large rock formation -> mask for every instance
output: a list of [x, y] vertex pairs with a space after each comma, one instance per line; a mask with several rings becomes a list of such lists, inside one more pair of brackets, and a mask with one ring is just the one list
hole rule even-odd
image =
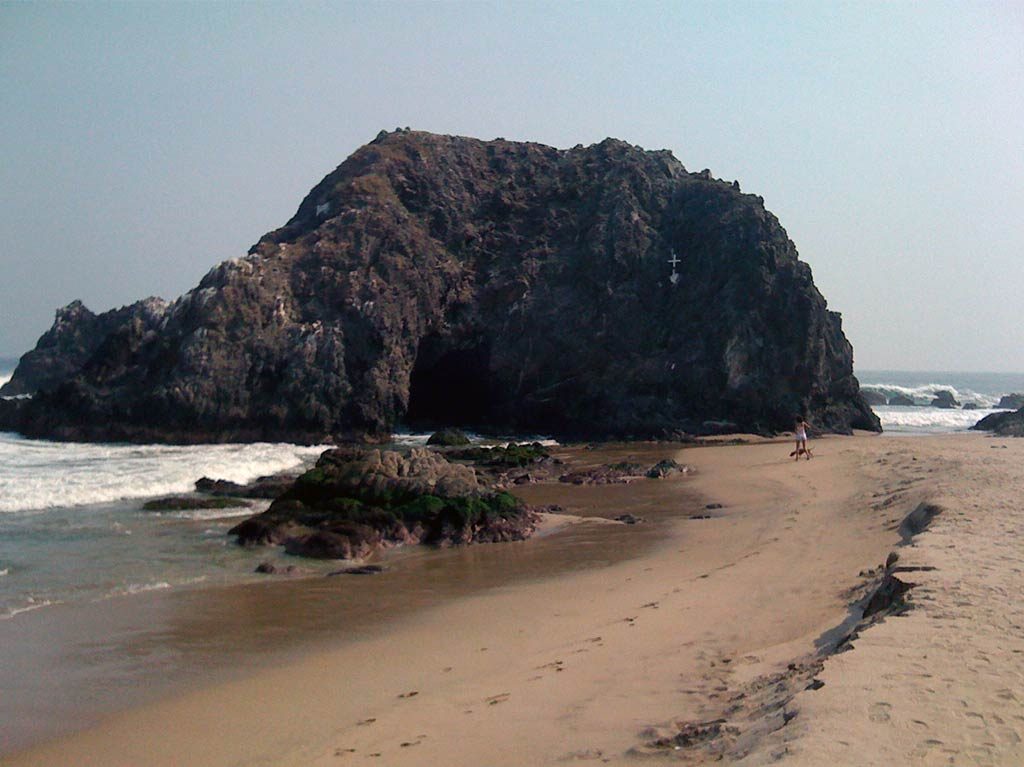
[[262, 237], [247, 256], [219, 264], [191, 291], [146, 321], [127, 320], [109, 329], [66, 319], [58, 336], [81, 339], [41, 376], [29, 364], [56, 326], [19, 365], [7, 392], [36, 390], [35, 398], [0, 414], [0, 419], [27, 434], [61, 438], [183, 441], [245, 439], [309, 440], [387, 434], [398, 421], [598, 437], [732, 430], [782, 431], [801, 413], [824, 430], [880, 429], [852, 374], [852, 348], [781, 225], [758, 198], [703, 172], [691, 175], [668, 151], [646, 151], [617, 140], [563, 151], [536, 144], [404, 132], [382, 133], [314, 187], [287, 225]]

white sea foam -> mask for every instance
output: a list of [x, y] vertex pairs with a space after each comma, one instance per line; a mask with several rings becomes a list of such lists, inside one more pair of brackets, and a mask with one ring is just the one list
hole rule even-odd
[[179, 579], [172, 583], [164, 580], [135, 583], [131, 582], [116, 588], [94, 601], [103, 601], [107, 599], [165, 590], [177, 587], [192, 585], [206, 581], [206, 576], [188, 578]]
[[970, 410], [919, 407], [877, 406], [872, 409], [878, 416], [885, 432], [922, 433], [942, 433], [968, 430], [984, 417], [992, 413], [1001, 411], [989, 408]]
[[44, 608], [53, 605], [62, 603], [58, 601], [53, 601], [46, 599], [37, 600], [32, 597], [27, 597], [26, 601], [21, 605], [14, 607], [10, 607], [0, 614], [0, 620], [10, 619], [20, 614]]
[[193, 491], [195, 480], [203, 476], [244, 483], [261, 476], [297, 469], [316, 458], [327, 447], [264, 443], [185, 446], [84, 444], [27, 440], [10, 433], [0, 433], [0, 513], [94, 504]]
[[12, 373], [0, 373], [0, 388], [8, 382], [12, 378]]
[[[520, 437], [516, 439], [501, 439], [481, 436], [473, 432], [464, 432], [471, 443], [488, 446], [493, 445], [505, 445], [510, 443], [519, 444], [530, 444], [537, 442], [545, 446], [556, 446], [560, 443], [555, 440], [545, 436], [527, 437]], [[392, 439], [395, 444], [408, 447], [425, 447], [432, 433], [422, 433], [400, 432], [394, 434]]]

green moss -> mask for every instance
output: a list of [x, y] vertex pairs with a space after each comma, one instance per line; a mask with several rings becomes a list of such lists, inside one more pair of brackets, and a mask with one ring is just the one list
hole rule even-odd
[[608, 468], [630, 475], [642, 475], [645, 471], [645, 467], [640, 464], [632, 462], [617, 462], [619, 463], [610, 464]]
[[452, 459], [472, 461], [481, 465], [499, 468], [504, 467], [523, 467], [549, 457], [549, 453], [540, 443], [522, 444], [510, 443], [506, 446], [499, 446], [490, 448], [478, 447], [455, 451], [448, 454]]
[[167, 511], [217, 509], [247, 507], [251, 505], [248, 501], [232, 498], [223, 497], [209, 498], [200, 498], [189, 496], [175, 496], [156, 499], [144, 503], [143, 509], [149, 511]]
[[427, 445], [450, 446], [456, 446], [469, 445], [471, 442], [465, 433], [458, 429], [452, 428], [447, 428], [434, 433], [427, 441]]

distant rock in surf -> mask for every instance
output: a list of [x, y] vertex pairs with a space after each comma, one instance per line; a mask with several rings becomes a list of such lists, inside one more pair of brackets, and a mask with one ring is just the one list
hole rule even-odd
[[981, 419], [971, 429], [975, 430], [990, 431], [999, 436], [1024, 437], [1024, 407], [1014, 411], [993, 413]]
[[885, 395], [883, 393], [873, 390], [865, 390], [861, 389], [861, 394], [865, 401], [870, 406], [885, 406], [887, 403]]
[[1013, 393], [1002, 396], [995, 408], [1017, 410], [1024, 406], [1024, 394], [1018, 393]]
[[190, 291], [168, 306], [152, 300], [98, 316], [73, 303], [21, 362], [4, 393], [37, 392], [30, 402], [0, 411], [0, 427], [57, 439], [188, 442], [215, 441], [373, 439], [387, 435], [397, 423], [455, 423], [507, 433], [547, 433], [571, 438], [650, 437], [723, 431], [768, 432], [786, 430], [800, 413], [824, 430], [881, 429], [852, 372], [852, 348], [781, 225], [759, 198], [707, 173], [691, 174], [668, 151], [646, 151], [616, 139], [568, 150], [502, 140], [486, 141], [403, 130], [377, 136], [314, 187], [287, 225], [262, 237], [247, 256], [217, 265]]
[[951, 392], [947, 390], [936, 390], [934, 394], [929, 406], [944, 409], [952, 409], [957, 408], [961, 405], [955, 398]]
[[905, 395], [897, 394], [890, 398], [888, 402], [888, 406], [913, 406], [916, 404], [913, 399]]

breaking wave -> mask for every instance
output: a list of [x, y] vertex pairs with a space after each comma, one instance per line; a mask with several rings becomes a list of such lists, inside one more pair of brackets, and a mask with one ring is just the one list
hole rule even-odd
[[1001, 411], [989, 408], [980, 408], [975, 410], [943, 409], [927, 407], [918, 407], [874, 406], [873, 410], [879, 418], [884, 431], [892, 433], [946, 433], [968, 430], [984, 417], [992, 413]]
[[193, 491], [195, 480], [203, 476], [245, 483], [262, 476], [296, 470], [315, 460], [327, 447], [269, 443], [199, 445], [190, 446], [61, 443], [25, 439], [11, 433], [0, 433], [0, 512], [36, 511], [51, 508], [87, 505]]
[[912, 399], [917, 406], [928, 406], [939, 391], [948, 391], [960, 404], [975, 403], [980, 409], [993, 408], [998, 402], [1001, 397], [975, 391], [968, 388], [960, 389], [948, 384], [932, 383], [911, 387], [885, 383], [878, 384], [861, 384], [861, 390], [876, 392], [885, 396], [887, 401], [898, 395]]

